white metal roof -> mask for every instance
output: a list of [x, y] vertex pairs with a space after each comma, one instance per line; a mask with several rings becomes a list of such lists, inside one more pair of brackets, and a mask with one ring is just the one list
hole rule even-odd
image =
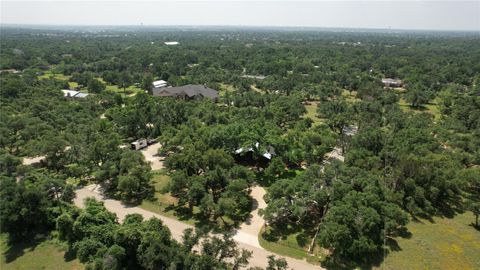
[[64, 97], [69, 97], [84, 98], [88, 96], [88, 94], [86, 93], [82, 93], [78, 91], [64, 89], [64, 90], [61, 91], [64, 93]]
[[167, 82], [163, 80], [158, 80], [153, 82], [154, 87], [163, 87], [167, 85]]

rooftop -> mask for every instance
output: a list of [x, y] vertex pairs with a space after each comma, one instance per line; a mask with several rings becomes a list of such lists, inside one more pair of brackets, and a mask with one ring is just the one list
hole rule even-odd
[[78, 91], [65, 89], [61, 91], [64, 93], [64, 97], [68, 97], [83, 98], [87, 97], [89, 95], [86, 93], [82, 93]]
[[218, 91], [207, 87], [204, 85], [194, 85], [188, 84], [190, 85], [186, 85], [177, 87], [156, 87], [152, 89], [152, 94], [155, 96], [172, 96], [185, 95], [189, 97], [192, 97], [200, 95], [204, 97], [208, 97], [209, 98], [214, 99], [218, 98]]

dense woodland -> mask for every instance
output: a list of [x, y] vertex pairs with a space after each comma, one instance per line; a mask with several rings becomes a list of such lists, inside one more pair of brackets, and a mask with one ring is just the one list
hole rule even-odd
[[[268, 206], [261, 212], [271, 231], [288, 234], [288, 228], [302, 228], [312, 241], [312, 248], [326, 249], [326, 265], [354, 267], [371, 263], [388, 248], [394, 237], [404, 234], [409, 220], [435, 216], [451, 216], [471, 210], [473, 226], [479, 228], [480, 200], [480, 37], [474, 33], [296, 31], [292, 29], [156, 29], [155, 28], [39, 30], [3, 28], [0, 43], [0, 169], [0, 228], [14, 244], [38, 234], [50, 234], [68, 243], [71, 252], [91, 269], [238, 269], [248, 264], [249, 253], [236, 247], [229, 230], [248, 218], [252, 205], [250, 190], [253, 185], [265, 186]], [[128, 216], [122, 224], [96, 200], [89, 200], [84, 210], [72, 205], [76, 186], [100, 183], [110, 197], [134, 204], [153, 199], [152, 172], [141, 153], [121, 146], [140, 138], [155, 138], [163, 145], [159, 153], [166, 157], [164, 173], [172, 178], [165, 191], [180, 199], [178, 207], [188, 212], [198, 211], [205, 228], [185, 232], [183, 244], [173, 240], [168, 229], [157, 219], [145, 220], [139, 215]], [[155, 79], [167, 80], [170, 85], [203, 84], [220, 91], [220, 102], [153, 97], [148, 93]], [[86, 99], [65, 98], [60, 90], [74, 87], [90, 94]], [[397, 78], [404, 81], [405, 86], [399, 89], [383, 88], [381, 78]], [[337, 146], [342, 150], [345, 160], [326, 161], [325, 155]], [[46, 156], [45, 160], [35, 166], [22, 164], [22, 157]], [[284, 260], [272, 258], [268, 269], [285, 269]], [[272, 148], [276, 154], [270, 160], [261, 156]], [[223, 235], [213, 236], [206, 233], [213, 228], [222, 231]], [[163, 41], [179, 41], [177, 46], [165, 46]], [[202, 249], [194, 254], [193, 247], [202, 242]], [[314, 106], [313, 116], [307, 113], [307, 106]], [[240, 148], [253, 150], [240, 154], [235, 151]], [[346, 131], [353, 127], [359, 130], [354, 135]]]

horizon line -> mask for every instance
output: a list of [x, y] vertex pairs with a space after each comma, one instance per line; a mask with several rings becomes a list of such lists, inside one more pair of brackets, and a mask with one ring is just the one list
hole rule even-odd
[[436, 29], [420, 28], [416, 29], [410, 28], [391, 28], [363, 27], [346, 27], [324, 26], [288, 25], [254, 25], [212, 24], [200, 24], [196, 25], [188, 24], [174, 24], [170, 25], [166, 24], [94, 24], [44, 24], [40, 23], [36, 24], [14, 23], [0, 23], [0, 27], [72, 27], [136, 27], [140, 28], [145, 27], [155, 27], [159, 28], [174, 27], [182, 27], [205, 28], [211, 27], [240, 28], [294, 28], [323, 29], [362, 30], [404, 31], [420, 31], [443, 32], [476, 32], [480, 33], [480, 29]]

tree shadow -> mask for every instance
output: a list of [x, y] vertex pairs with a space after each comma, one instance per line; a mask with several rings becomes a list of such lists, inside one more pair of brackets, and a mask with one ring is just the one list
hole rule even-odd
[[68, 248], [66, 252], [64, 254], [64, 260], [67, 262], [69, 262], [76, 259], [77, 257], [76, 258], [76, 253], [71, 249], [73, 248]]
[[26, 250], [29, 251], [33, 251], [39, 244], [43, 242], [47, 239], [46, 236], [42, 235], [41, 236], [37, 236], [32, 239], [33, 240], [28, 241], [16, 242], [8, 241], [8, 247], [3, 253], [4, 258], [6, 263], [10, 263], [14, 261], [18, 258], [24, 255]]
[[297, 244], [302, 247], [304, 247], [308, 244], [308, 240], [306, 236], [304, 235], [306, 234], [301, 233], [296, 236], [296, 238]]
[[257, 209], [259, 204], [258, 201], [254, 198], [252, 198], [251, 207], [251, 209], [244, 221], [245, 224], [250, 225], [253, 215], [251, 213]]
[[238, 224], [236, 223], [230, 225], [226, 223], [220, 224], [219, 222], [210, 220], [205, 218], [201, 213], [192, 213], [192, 210], [190, 208], [183, 206], [179, 206], [171, 204], [165, 208], [166, 212], [172, 211], [175, 215], [178, 220], [185, 222], [190, 220], [194, 222], [194, 227], [198, 229], [212, 231], [217, 233], [232, 229]]
[[262, 230], [261, 235], [262, 238], [269, 242], [276, 242], [280, 240], [285, 240], [291, 235], [296, 234], [295, 239], [299, 247], [306, 247], [309, 243], [309, 239], [307, 236], [311, 234], [300, 226], [295, 226], [284, 224], [280, 224], [282, 225], [277, 225], [273, 227], [270, 227], [266, 230]]

